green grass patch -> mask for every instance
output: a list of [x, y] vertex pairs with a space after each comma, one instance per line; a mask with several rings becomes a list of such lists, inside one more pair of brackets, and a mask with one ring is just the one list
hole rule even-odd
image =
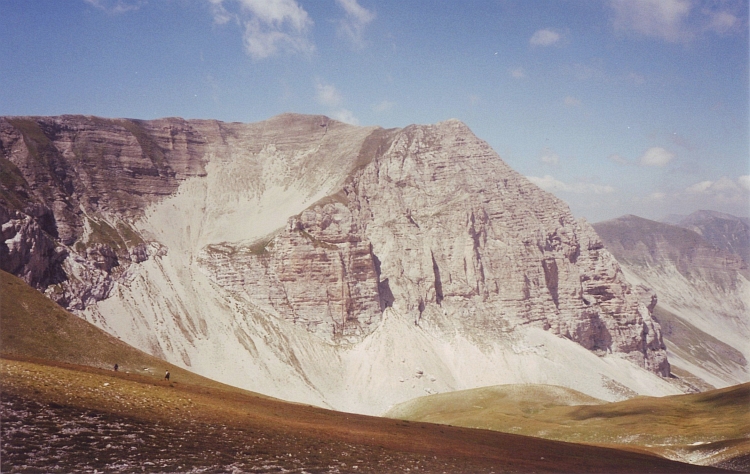
[[602, 444], [621, 444], [648, 449], [661, 454], [665, 446], [689, 447], [702, 443], [708, 443], [747, 438], [750, 428], [750, 382], [742, 385], [702, 393], [662, 397], [637, 397], [621, 402], [608, 403], [587, 401], [586, 396], [568, 389], [539, 385], [512, 385], [480, 388], [418, 398], [396, 406], [387, 413], [388, 417], [494, 430], [563, 441]]
[[21, 133], [29, 153], [33, 159], [48, 168], [53, 156], [57, 154], [57, 150], [51, 140], [44, 132], [36, 120], [29, 118], [11, 118], [7, 121]]
[[117, 251], [124, 251], [128, 248], [125, 242], [118, 232], [105, 221], [96, 221], [88, 218], [88, 222], [91, 229], [91, 232], [88, 238], [88, 244], [103, 244], [108, 246]]
[[135, 247], [141, 244], [145, 243], [141, 236], [129, 225], [123, 222], [117, 222], [116, 227], [117, 231], [124, 241], [126, 245], [130, 248]]
[[299, 234], [312, 243], [315, 248], [323, 248], [327, 250], [338, 250], [338, 247], [335, 245], [318, 239], [313, 236], [303, 229], [298, 229]]
[[166, 159], [163, 151], [151, 136], [143, 127], [140, 121], [128, 119], [118, 120], [116, 124], [120, 125], [131, 133], [137, 140], [143, 152], [144, 156], [150, 159], [158, 169], [162, 169], [166, 163]]
[[18, 167], [8, 159], [0, 156], [0, 198], [12, 209], [19, 210], [23, 210], [27, 201], [29, 200], [30, 192], [29, 185]]

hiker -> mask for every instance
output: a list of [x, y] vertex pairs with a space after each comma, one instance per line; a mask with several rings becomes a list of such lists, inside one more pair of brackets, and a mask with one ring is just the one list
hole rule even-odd
[[118, 371], [119, 367], [117, 363], [114, 365], [114, 371]]
[[170, 377], [170, 374], [168, 370], [167, 370], [165, 374], [165, 377], [164, 377], [166, 381], [169, 381]]

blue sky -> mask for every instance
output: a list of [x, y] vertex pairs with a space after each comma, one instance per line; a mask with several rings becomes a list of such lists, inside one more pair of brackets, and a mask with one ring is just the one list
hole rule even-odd
[[0, 115], [40, 115], [83, 114], [147, 119], [170, 116], [254, 122], [285, 112], [322, 114], [355, 124], [394, 127], [458, 118], [488, 142], [510, 166], [569, 203], [574, 214], [595, 222], [630, 213], [652, 219], [706, 208], [746, 216], [750, 214], [748, 1], [742, 0], [519, 0], [431, 1], [351, 0], [0, 0]]

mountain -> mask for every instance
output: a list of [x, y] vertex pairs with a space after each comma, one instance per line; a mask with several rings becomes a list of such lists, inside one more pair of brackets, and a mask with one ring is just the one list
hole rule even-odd
[[[742, 257], [710, 242], [702, 235], [687, 228], [657, 222], [633, 216], [625, 216], [614, 220], [593, 224], [606, 247], [617, 258], [631, 283], [645, 285], [654, 289], [658, 298], [653, 314], [661, 324], [673, 372], [694, 384], [698, 388], [726, 386], [750, 381], [750, 342], [750, 285], [747, 278], [747, 266]], [[717, 217], [723, 221], [741, 222], [740, 220]], [[699, 213], [692, 216], [699, 217], [707, 213]]]
[[750, 219], [707, 210], [699, 210], [673, 223], [677, 225], [695, 231], [716, 247], [738, 255], [742, 258], [746, 265], [750, 265]]
[[150, 121], [79, 116], [1, 118], [0, 268], [19, 276], [67, 309], [140, 350], [219, 381], [280, 398], [362, 413], [381, 413], [391, 405], [423, 394], [507, 383], [545, 383], [566, 386], [607, 401], [639, 394], [660, 395], [679, 393], [682, 387], [673, 383], [659, 324], [653, 320], [646, 290], [626, 282], [619, 265], [587, 222], [575, 220], [565, 204], [509, 168], [485, 142], [456, 120], [396, 129], [351, 126], [322, 117], [287, 114], [252, 124], [170, 118]]
[[100, 369], [112, 370], [117, 363], [119, 373], [135, 374], [161, 381], [168, 369], [173, 380], [211, 388], [231, 389], [231, 387], [198, 375], [134, 348], [90, 323], [70, 313], [26, 284], [23, 280], [0, 270], [0, 329], [0, 349], [4, 358], [93, 367]]
[[[640, 453], [424, 423], [413, 423], [330, 411], [306, 405], [285, 402], [211, 381], [139, 351], [68, 312], [14, 276], [0, 271], [0, 346], [3, 352], [0, 361], [0, 414], [3, 424], [3, 441], [0, 447], [0, 469], [4, 472], [24, 471], [105, 472], [156, 472], [217, 471], [394, 472], [414, 469], [423, 472], [496, 472], [500, 470], [547, 472], [717, 472]], [[171, 381], [162, 380], [165, 367], [171, 371]], [[120, 371], [111, 369], [119, 361]]]
[[750, 429], [750, 382], [737, 386], [696, 394], [661, 397], [637, 397], [626, 401], [605, 403], [568, 389], [543, 385], [508, 385], [482, 388], [421, 397], [395, 406], [385, 415], [392, 418], [486, 429], [571, 442], [637, 448], [671, 459], [746, 472], [750, 465], [750, 441], [746, 436]]

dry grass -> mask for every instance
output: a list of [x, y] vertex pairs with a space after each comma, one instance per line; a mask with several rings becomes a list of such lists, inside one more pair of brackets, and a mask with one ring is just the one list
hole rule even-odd
[[702, 468], [676, 463], [643, 454], [529, 438], [494, 432], [348, 414], [284, 402], [230, 389], [215, 389], [185, 383], [158, 381], [151, 377], [62, 364], [48, 364], [4, 359], [0, 361], [3, 408], [2, 472], [92, 472], [96, 469], [111, 472], [228, 472], [465, 472], [703, 472]]
[[[136, 350], [70, 314], [12, 276], [1, 273], [0, 329], [4, 359], [0, 359], [2, 436], [0, 472], [314, 472], [434, 472], [438, 473], [523, 472], [711, 472], [704, 468], [673, 462], [646, 454], [525, 437], [490, 431], [356, 415], [280, 401], [211, 381]], [[171, 370], [171, 382], [162, 379], [163, 369]], [[116, 361], [122, 368], [118, 373], [110, 369]]]
[[558, 393], [562, 388], [538, 385], [490, 387], [423, 397], [395, 407], [388, 415], [396, 418], [486, 429], [556, 440], [601, 445], [626, 447], [673, 458], [745, 470], [750, 468], [750, 383], [724, 389], [695, 394], [661, 397], [637, 397], [617, 403], [587, 402], [584, 395], [573, 392], [566, 396]]

